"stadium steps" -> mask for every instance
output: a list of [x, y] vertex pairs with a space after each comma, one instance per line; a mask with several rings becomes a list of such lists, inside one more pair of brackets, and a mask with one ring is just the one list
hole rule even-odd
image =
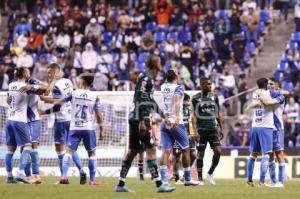
[[276, 69], [276, 67], [279, 62], [284, 51], [286, 47], [286, 41], [289, 41], [290, 36], [294, 30], [294, 26], [293, 17], [289, 15], [289, 20], [287, 24], [285, 22], [277, 23], [272, 24], [271, 31], [268, 36], [264, 42], [264, 46], [262, 50], [258, 55], [255, 63], [253, 67], [252, 65], [251, 72], [249, 77], [248, 87], [250, 88], [256, 85], [256, 79], [263, 77], [271, 77]]
[[0, 20], [0, 35], [8, 36], [8, 31], [7, 27], [8, 21], [8, 17], [6, 16], [1, 15], [0, 18], [1, 22]]

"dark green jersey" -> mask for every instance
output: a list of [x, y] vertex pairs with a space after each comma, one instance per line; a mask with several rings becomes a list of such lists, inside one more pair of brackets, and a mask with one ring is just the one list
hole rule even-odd
[[202, 131], [209, 130], [216, 130], [217, 128], [217, 122], [216, 118], [218, 117], [219, 105], [218, 97], [212, 93], [208, 93], [205, 97], [201, 91], [192, 98], [193, 110], [195, 112], [196, 116], [197, 125], [197, 129]]
[[129, 118], [131, 120], [141, 120], [150, 119], [150, 115], [152, 111], [156, 111], [160, 114], [161, 112], [153, 98], [154, 88], [154, 80], [152, 76], [147, 71], [142, 73], [138, 76], [137, 83], [135, 89], [134, 97], [133, 101], [134, 105], [134, 110], [130, 113]]
[[186, 129], [188, 133], [189, 134], [190, 134], [189, 129], [189, 123], [191, 112], [191, 110], [189, 106], [183, 105], [183, 121]]

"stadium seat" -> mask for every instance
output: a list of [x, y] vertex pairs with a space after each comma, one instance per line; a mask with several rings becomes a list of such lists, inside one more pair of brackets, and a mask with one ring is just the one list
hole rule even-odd
[[253, 55], [255, 53], [256, 49], [254, 42], [250, 42], [246, 44], [246, 47], [251, 54]]
[[268, 11], [262, 10], [260, 13], [259, 19], [261, 19], [259, 20], [265, 23], [268, 23], [270, 19], [270, 16]]
[[180, 42], [187, 42], [192, 40], [192, 37], [191, 32], [187, 32], [183, 30], [183, 31], [180, 32], [178, 38]]
[[300, 41], [300, 32], [294, 32], [291, 37], [292, 42], [293, 41], [298, 42]]
[[160, 52], [160, 53], [164, 53], [165, 51], [165, 43], [163, 42], [159, 44], [158, 43], [158, 48]]
[[171, 63], [167, 61], [164, 65], [163, 69], [164, 67], [164, 71], [168, 71], [171, 67]]
[[298, 43], [296, 42], [291, 41], [287, 46], [287, 49], [295, 51], [298, 50]]
[[291, 92], [292, 92], [294, 87], [293, 86], [292, 82], [288, 82], [284, 81], [282, 83], [282, 87], [283, 89], [288, 91]]
[[143, 52], [141, 53], [140, 53], [138, 58], [138, 62], [145, 62], [147, 58], [149, 55], [149, 53], [147, 52]]
[[151, 30], [149, 31], [154, 32], [155, 31], [157, 26], [156, 22], [152, 21], [154, 22], [150, 22], [146, 24], [146, 30]]
[[166, 36], [165, 32], [156, 32], [155, 31], [154, 36], [155, 41], [159, 43], [162, 42], [166, 41]]
[[146, 66], [145, 62], [137, 62], [137, 67], [135, 68], [137, 68], [139, 72], [144, 72], [146, 67]]
[[264, 33], [265, 29], [265, 25], [264, 22], [260, 21], [262, 22], [259, 22], [258, 26], [258, 30], [259, 34], [264, 35], [265, 35], [265, 31]]
[[112, 33], [110, 32], [104, 32], [102, 35], [102, 40], [104, 44], [107, 44], [111, 42], [112, 40]]
[[242, 23], [240, 23], [241, 30], [244, 32], [247, 32], [247, 28], [248, 29], [246, 25]]
[[278, 70], [277, 69], [273, 75], [278, 81], [282, 81], [283, 77], [283, 73], [280, 71]]
[[287, 70], [288, 68], [288, 63], [286, 62], [280, 62], [280, 64], [278, 64], [277, 69], [279, 71], [283, 72]]
[[227, 12], [224, 10], [220, 10], [218, 16], [218, 18], [224, 18], [226, 21], [228, 18], [228, 12]]
[[169, 39], [173, 39], [175, 41], [179, 40], [178, 39], [178, 32], [177, 32], [173, 31], [175, 32], [169, 32], [167, 36], [168, 41]]

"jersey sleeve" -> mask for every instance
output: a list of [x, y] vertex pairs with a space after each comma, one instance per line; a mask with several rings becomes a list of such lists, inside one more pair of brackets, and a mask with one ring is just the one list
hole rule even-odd
[[284, 104], [285, 102], [285, 97], [282, 95], [280, 95], [275, 98], [278, 102], [280, 104]]
[[175, 92], [174, 90], [174, 95], [176, 95], [183, 96], [184, 94], [184, 87], [180, 85], [181, 86], [176, 87]]
[[72, 101], [72, 95], [69, 96], [65, 98], [64, 99], [65, 102], [69, 102]]

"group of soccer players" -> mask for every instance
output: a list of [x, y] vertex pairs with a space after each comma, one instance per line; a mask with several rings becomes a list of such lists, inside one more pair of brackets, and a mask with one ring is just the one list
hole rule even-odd
[[[171, 192], [176, 189], [168, 183], [168, 159], [173, 151], [175, 157], [174, 178], [179, 181], [178, 169], [181, 155], [184, 173], [183, 177], [185, 186], [203, 185], [203, 161], [205, 149], [208, 142], [214, 153], [211, 166], [207, 175], [208, 181], [215, 186], [213, 173], [219, 162], [221, 154], [222, 122], [219, 113], [219, 103], [218, 98], [212, 91], [212, 85], [210, 80], [206, 78], [201, 78], [201, 91], [191, 99], [192, 109], [189, 108], [190, 102], [190, 97], [184, 93], [184, 87], [178, 84], [178, 76], [175, 70], [166, 71], [166, 81], [161, 87], [161, 92], [163, 96], [163, 110], [161, 110], [153, 98], [154, 86], [154, 79], [158, 72], [162, 69], [159, 57], [151, 54], [146, 61], [146, 71], [139, 75], [136, 84], [134, 96], [134, 109], [129, 116], [129, 148], [122, 162], [119, 181], [115, 188], [116, 192], [134, 192], [125, 185], [127, 174], [136, 155], [145, 150], [147, 154], [147, 165], [152, 178], [156, 185], [156, 192]], [[102, 130], [102, 106], [96, 92], [91, 91], [94, 78], [92, 74], [85, 73], [80, 76], [80, 86], [79, 90], [74, 90], [70, 80], [62, 78], [59, 65], [53, 63], [48, 66], [48, 86], [30, 78], [30, 71], [26, 68], [17, 68], [15, 74], [15, 81], [10, 84], [7, 99], [9, 106], [9, 113], [6, 131], [6, 142], [8, 150], [5, 160], [7, 173], [7, 183], [14, 183], [18, 182], [40, 184], [38, 155], [37, 150], [41, 128], [40, 115], [55, 113], [54, 136], [55, 144], [61, 176], [58, 184], [69, 184], [67, 173], [73, 161], [80, 171], [80, 184], [86, 184], [87, 177], [76, 151], [79, 144], [82, 140], [89, 157], [88, 165], [90, 178], [89, 185], [98, 185], [95, 179], [96, 169], [96, 150], [95, 117], [100, 131]], [[283, 128], [282, 115], [285, 99], [276, 79], [269, 79], [262, 78], [257, 81], [258, 88], [253, 95], [253, 100], [249, 106], [254, 110], [252, 125], [250, 155], [247, 166], [248, 185], [254, 186], [252, 178], [255, 160], [258, 155], [262, 155], [260, 184], [265, 185], [265, 177], [269, 167], [273, 187], [282, 187], [284, 179], [283, 142]], [[160, 127], [161, 139], [160, 146], [162, 154], [159, 167], [157, 162], [156, 151], [157, 145], [156, 140], [151, 131], [151, 116], [155, 111], [163, 119]], [[19, 164], [19, 170], [16, 177], [12, 177], [12, 158], [17, 146], [21, 147], [21, 154]], [[45, 110], [38, 110], [38, 98], [47, 103], [53, 104], [52, 108]], [[196, 160], [198, 180], [193, 180], [191, 176], [191, 167]], [[274, 152], [279, 163], [279, 177], [277, 182], [275, 171]]]
[[[250, 141], [250, 156], [247, 165], [247, 184], [252, 187], [255, 186], [252, 179], [255, 161], [258, 155], [262, 155], [260, 173], [259, 186], [284, 187], [285, 172], [285, 168], [283, 152], [284, 148], [284, 136], [283, 111], [285, 103], [285, 99], [284, 95], [288, 95], [289, 93], [280, 89], [280, 83], [274, 78], [266, 79], [265, 77], [257, 80], [258, 89], [254, 91], [252, 101], [248, 107], [253, 109], [252, 126]], [[276, 171], [274, 159], [274, 152], [279, 165], [278, 172], [279, 170], [278, 179], [276, 177], [275, 171]], [[265, 178], [269, 168], [271, 183], [269, 184], [265, 183]]]

